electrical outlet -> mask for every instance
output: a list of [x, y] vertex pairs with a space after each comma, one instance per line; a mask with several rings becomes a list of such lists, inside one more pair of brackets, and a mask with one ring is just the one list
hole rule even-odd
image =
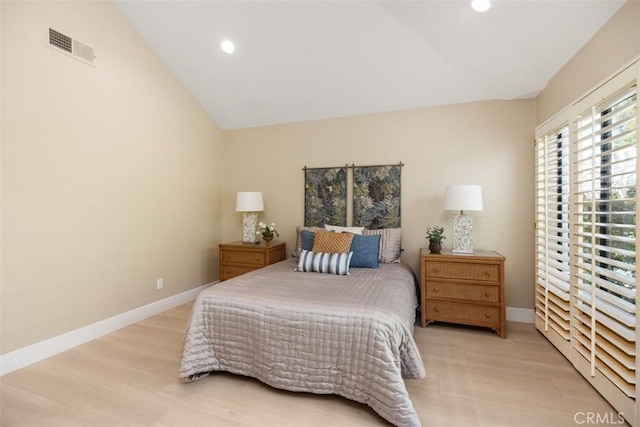
[[163, 278], [158, 278], [156, 284], [156, 289], [159, 290], [163, 289]]

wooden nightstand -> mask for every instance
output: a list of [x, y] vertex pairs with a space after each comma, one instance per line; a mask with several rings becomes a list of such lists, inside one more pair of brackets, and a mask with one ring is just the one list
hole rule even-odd
[[219, 245], [219, 274], [220, 282], [283, 260], [286, 258], [286, 243], [277, 243], [267, 246], [263, 243], [256, 245], [243, 244], [242, 242], [234, 242]]
[[486, 251], [477, 251], [472, 255], [459, 255], [443, 250], [441, 254], [431, 254], [428, 249], [421, 249], [420, 257], [421, 273], [421, 326], [425, 327], [433, 321], [439, 321], [463, 324], [489, 327], [496, 331], [501, 338], [506, 338], [505, 295], [505, 257], [496, 252]]

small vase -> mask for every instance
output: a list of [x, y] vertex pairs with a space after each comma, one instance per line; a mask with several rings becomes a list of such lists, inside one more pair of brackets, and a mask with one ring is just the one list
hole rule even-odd
[[440, 254], [442, 247], [440, 243], [430, 242], [429, 247], [430, 253], [436, 254]]
[[266, 246], [270, 246], [272, 239], [273, 241], [274, 235], [272, 234], [263, 234], [262, 236], [264, 241], [265, 241]]

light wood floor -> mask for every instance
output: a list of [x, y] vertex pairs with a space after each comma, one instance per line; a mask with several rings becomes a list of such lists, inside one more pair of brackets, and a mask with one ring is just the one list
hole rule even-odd
[[[321, 396], [275, 390], [253, 379], [220, 373], [189, 384], [181, 384], [177, 378], [183, 336], [191, 305], [184, 305], [0, 378], [0, 420], [3, 427], [170, 426], [180, 427], [243, 426], [386, 426], [390, 425], [366, 406], [335, 396]], [[407, 380], [407, 386], [423, 426], [575, 426], [574, 414], [581, 412], [615, 412], [549, 343], [528, 324], [510, 323], [506, 340], [487, 330], [433, 324], [427, 329], [416, 327], [416, 339], [420, 347], [427, 372], [425, 380]]]

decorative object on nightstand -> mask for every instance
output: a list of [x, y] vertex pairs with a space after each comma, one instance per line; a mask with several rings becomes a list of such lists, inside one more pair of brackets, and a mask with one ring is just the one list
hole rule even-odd
[[433, 226], [428, 228], [426, 233], [427, 235], [426, 237], [429, 241], [429, 249], [432, 253], [439, 254], [442, 248], [441, 242], [446, 238], [444, 235], [444, 227]]
[[462, 254], [473, 254], [473, 237], [472, 216], [463, 211], [483, 211], [483, 205], [481, 185], [452, 185], [447, 187], [445, 192], [444, 209], [447, 210], [460, 211], [454, 215], [453, 224], [453, 253]]
[[284, 242], [271, 245], [260, 244], [248, 246], [242, 242], [233, 242], [219, 245], [219, 277], [220, 281], [224, 281], [248, 272], [262, 268], [280, 261], [284, 260], [286, 256], [286, 245]]
[[276, 223], [271, 223], [271, 225], [267, 225], [263, 222], [259, 222], [259, 231], [256, 233], [261, 233], [262, 237], [265, 242], [266, 246], [270, 246], [270, 242], [277, 236], [279, 237], [279, 233], [275, 227]]
[[449, 250], [443, 250], [441, 254], [429, 254], [426, 249], [422, 249], [420, 255], [421, 315], [421, 326], [425, 327], [432, 322], [436, 321], [488, 327], [496, 331], [501, 338], [506, 338], [505, 279], [505, 257], [494, 251], [477, 251], [472, 255], [455, 255]]
[[256, 232], [257, 220], [257, 212], [264, 211], [263, 196], [261, 192], [238, 192], [236, 200], [236, 212], [244, 212], [243, 219], [243, 244], [257, 244]]

